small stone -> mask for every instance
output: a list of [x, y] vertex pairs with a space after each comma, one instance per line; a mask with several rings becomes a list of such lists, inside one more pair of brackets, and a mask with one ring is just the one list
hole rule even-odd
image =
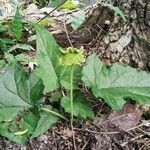
[[27, 147], [26, 146], [22, 146], [20, 150], [27, 150]]
[[49, 139], [48, 138], [46, 135], [40, 135], [42, 136], [38, 137], [38, 141], [43, 142], [44, 140], [44, 142]]
[[104, 40], [105, 44], [109, 44], [110, 42], [109, 37], [105, 37]]

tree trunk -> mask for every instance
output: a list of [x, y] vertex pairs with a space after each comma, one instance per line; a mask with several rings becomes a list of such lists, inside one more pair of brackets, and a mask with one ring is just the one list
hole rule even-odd
[[125, 15], [127, 21], [125, 22], [112, 10], [110, 8], [102, 6], [101, 4], [92, 6], [87, 10], [86, 19], [85, 23], [77, 31], [73, 31], [69, 25], [70, 24], [66, 24], [67, 31], [61, 32], [61, 34], [54, 34], [59, 43], [65, 47], [70, 45], [68, 37], [66, 34], [68, 33], [70, 40], [75, 47], [79, 47], [83, 45], [85, 47], [87, 54], [91, 53], [94, 50], [106, 63], [120, 61], [129, 64], [133, 66], [138, 67], [145, 69], [150, 69], [150, 4], [149, 0], [114, 0], [113, 5], [118, 7], [122, 10]]

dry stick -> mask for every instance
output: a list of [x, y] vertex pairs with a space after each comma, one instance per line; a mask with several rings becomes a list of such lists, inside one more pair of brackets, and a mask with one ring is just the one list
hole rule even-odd
[[73, 47], [72, 43], [69, 36], [66, 26], [66, 23], [64, 21], [64, 27], [67, 38], [71, 47]]
[[150, 142], [150, 140], [146, 142], [139, 150], [142, 150], [146, 145], [149, 149]]
[[84, 145], [81, 150], [84, 150], [88, 144], [90, 140], [88, 140]]
[[[35, 24], [37, 24], [43, 20], [52, 13], [65, 3], [67, 0], [63, 0], [61, 4], [60, 2], [60, 5], [59, 5], [53, 9], [53, 10], [48, 13], [42, 18], [38, 20]], [[32, 30], [34, 26], [32, 26], [28, 31], [28, 32]]]
[[128, 141], [121, 144], [122, 148], [123, 147], [129, 143], [130, 142], [132, 142], [138, 139], [143, 137], [144, 135], [143, 134], [138, 136], [137, 136], [133, 138]]

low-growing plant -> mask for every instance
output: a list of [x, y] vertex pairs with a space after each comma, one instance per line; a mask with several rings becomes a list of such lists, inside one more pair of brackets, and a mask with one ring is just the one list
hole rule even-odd
[[[6, 64], [7, 63], [15, 62], [20, 61], [25, 61], [29, 62], [34, 60], [27, 55], [24, 53], [30, 50], [35, 51], [33, 47], [31, 45], [27, 44], [23, 44], [23, 31], [24, 27], [23, 26], [23, 22], [22, 18], [20, 14], [20, 8], [18, 7], [17, 6], [15, 16], [11, 19], [13, 20], [4, 20], [0, 22], [0, 51], [1, 57], [0, 64], [0, 68], [4, 67]], [[15, 52], [15, 57], [14, 55]]]
[[[0, 97], [0, 134], [10, 139], [11, 140], [22, 144], [35, 137], [36, 137], [45, 132], [60, 118], [68, 120], [68, 117], [64, 115], [64, 112], [59, 110], [50, 104], [53, 103], [45, 104], [43, 97], [47, 93], [55, 91], [60, 91], [60, 89], [65, 89], [64, 95], [60, 94], [57, 101], [66, 113], [71, 113], [71, 124], [73, 128], [73, 116], [81, 118], [87, 118], [94, 119], [94, 114], [87, 98], [81, 91], [77, 85], [82, 81], [87, 87], [91, 88], [92, 92], [96, 97], [101, 98], [110, 106], [114, 109], [121, 110], [123, 106], [126, 102], [125, 98], [129, 97], [139, 103], [145, 104], [146, 103], [150, 103], [150, 74], [144, 71], [140, 71], [129, 66], [117, 63], [110, 65], [104, 65], [94, 53], [87, 58], [85, 65], [82, 64], [85, 60], [83, 52], [83, 48], [78, 49], [71, 47], [67, 48], [66, 50], [59, 47], [56, 42], [51, 33], [39, 25], [35, 25], [36, 33], [36, 38], [37, 46], [36, 59], [38, 66], [33, 72], [29, 73], [20, 65], [16, 63], [11, 64], [6, 68], [4, 73], [0, 75], [0, 90], [1, 88]], [[51, 101], [50, 97], [49, 101]]]
[[[40, 25], [35, 25], [34, 27], [36, 31], [36, 50], [35, 59], [37, 66], [33, 71], [29, 71], [22, 65], [17, 62], [21, 60], [26, 61], [27, 59], [23, 55], [19, 54], [14, 56], [12, 52], [17, 49], [28, 50], [33, 50], [30, 45], [20, 43], [22, 35], [23, 25], [22, 26], [21, 16], [19, 12], [19, 8], [17, 8], [16, 14], [12, 21], [13, 31], [13, 37], [15, 37], [14, 43], [10, 46], [6, 43], [3, 37], [1, 37], [0, 42], [3, 57], [10, 63], [3, 68], [4, 72], [0, 74], [0, 135], [6, 137], [15, 142], [22, 144], [33, 138], [37, 137], [45, 132], [60, 119], [70, 120], [73, 135], [74, 145], [75, 147], [75, 141], [73, 127], [74, 119], [77, 118], [83, 119], [88, 118], [92, 120], [94, 119], [94, 113], [89, 100], [90, 98], [83, 94], [82, 89], [79, 88], [79, 84], [83, 84], [97, 99], [105, 101], [112, 109], [121, 110], [129, 97], [136, 102], [142, 104], [150, 103], [150, 73], [136, 69], [124, 64], [116, 63], [109, 65], [104, 64], [95, 53], [92, 54], [86, 59], [84, 55], [84, 47], [79, 48], [69, 47], [64, 49], [59, 46], [50, 32]], [[76, 30], [82, 23], [85, 17], [81, 17], [81, 23], [77, 25], [75, 19], [73, 24]], [[0, 26], [0, 32], [5, 33], [7, 26]], [[57, 108], [53, 103], [57, 101]], [[48, 101], [45, 103], [45, 96]], [[71, 117], [67, 117], [69, 113]]]

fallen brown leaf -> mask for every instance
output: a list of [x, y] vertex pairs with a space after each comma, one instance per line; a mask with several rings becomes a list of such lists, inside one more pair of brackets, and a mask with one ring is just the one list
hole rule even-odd
[[108, 131], [114, 131], [114, 129], [117, 130], [115, 129], [126, 131], [134, 127], [138, 124], [140, 120], [142, 115], [142, 111], [135, 105], [127, 103], [124, 107], [122, 111], [113, 111], [108, 115], [106, 115], [105, 119], [102, 120], [100, 124], [97, 125], [100, 125], [106, 129]]

